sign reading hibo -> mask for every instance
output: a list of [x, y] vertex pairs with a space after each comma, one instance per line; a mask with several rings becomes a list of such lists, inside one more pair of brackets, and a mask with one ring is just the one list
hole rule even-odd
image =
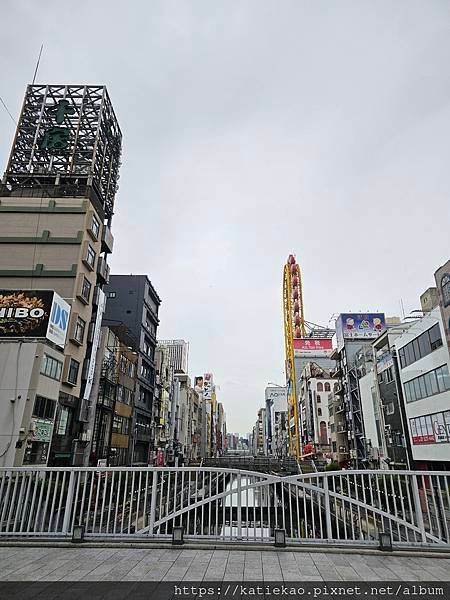
[[0, 290], [0, 338], [46, 338], [60, 347], [64, 347], [69, 324], [70, 310], [70, 305], [52, 290]]

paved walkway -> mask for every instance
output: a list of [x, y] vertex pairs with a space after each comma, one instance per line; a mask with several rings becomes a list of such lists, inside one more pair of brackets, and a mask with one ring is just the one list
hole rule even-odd
[[0, 547], [0, 581], [57, 581], [61, 580], [80, 581], [271, 581], [328, 581], [335, 580], [358, 581], [390, 580], [407, 581], [450, 581], [450, 559], [418, 556], [399, 556], [394, 554], [376, 555], [312, 552], [221, 550], [102, 548], [39, 548], [23, 547]]

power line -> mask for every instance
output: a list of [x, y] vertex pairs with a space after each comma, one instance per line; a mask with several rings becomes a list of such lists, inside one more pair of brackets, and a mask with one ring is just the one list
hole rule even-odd
[[0, 95], [0, 100], [6, 111], [13, 122], [17, 127], [17, 123], [1, 96]]

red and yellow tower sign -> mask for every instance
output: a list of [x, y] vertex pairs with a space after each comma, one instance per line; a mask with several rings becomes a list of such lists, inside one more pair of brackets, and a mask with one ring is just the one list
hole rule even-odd
[[290, 255], [284, 267], [283, 276], [283, 303], [284, 317], [285, 351], [286, 381], [287, 386], [288, 410], [289, 453], [298, 459], [301, 455], [298, 410], [294, 345], [294, 339], [305, 338], [306, 334], [303, 302], [301, 270], [294, 256]]

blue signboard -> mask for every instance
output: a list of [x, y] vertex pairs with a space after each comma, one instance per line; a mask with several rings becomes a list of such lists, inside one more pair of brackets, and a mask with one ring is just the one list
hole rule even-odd
[[343, 348], [345, 340], [359, 340], [376, 339], [386, 330], [385, 317], [384, 313], [368, 313], [364, 314], [354, 313], [345, 313], [340, 314], [336, 322], [336, 338], [338, 350]]

